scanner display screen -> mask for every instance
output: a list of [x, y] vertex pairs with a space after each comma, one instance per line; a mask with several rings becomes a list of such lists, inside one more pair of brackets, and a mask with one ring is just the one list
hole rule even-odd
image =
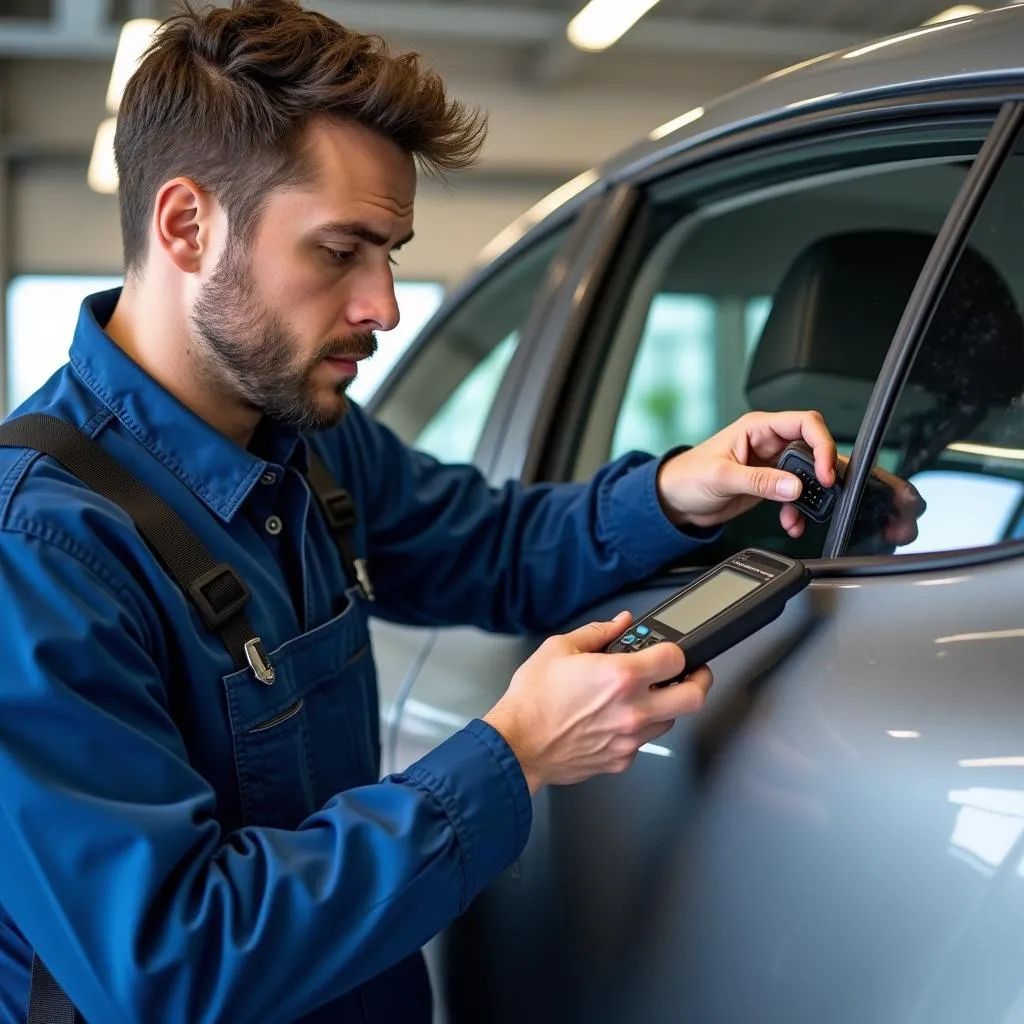
[[759, 581], [739, 572], [726, 568], [657, 613], [658, 620], [681, 633], [689, 633], [761, 585]]

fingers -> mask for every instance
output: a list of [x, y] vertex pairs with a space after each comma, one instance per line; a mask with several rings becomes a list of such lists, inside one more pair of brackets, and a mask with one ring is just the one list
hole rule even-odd
[[733, 495], [747, 495], [778, 502], [791, 502], [799, 496], [802, 490], [802, 482], [794, 475], [765, 466], [748, 466], [741, 463], [731, 461], [722, 463], [718, 470], [716, 486], [722, 493]]
[[639, 747], [660, 738], [672, 729], [676, 722], [670, 720], [668, 721], [656, 722], [642, 730], [637, 739]]
[[835, 443], [820, 413], [813, 411], [788, 411], [773, 413], [754, 413], [742, 419], [749, 421], [746, 428], [751, 447], [760, 457], [769, 460], [776, 458], [790, 441], [803, 440], [814, 452], [816, 478], [825, 487], [834, 485], [837, 454]]
[[655, 722], [671, 720], [696, 713], [704, 707], [708, 693], [713, 683], [712, 672], [705, 666], [688, 676], [679, 684], [651, 691], [646, 701], [645, 711], [650, 721]]
[[566, 638], [578, 651], [594, 653], [601, 652], [619, 636], [633, 620], [630, 611], [624, 611], [617, 614], [612, 620], [604, 622], [591, 622], [567, 634]]
[[897, 480], [898, 489], [893, 511], [883, 530], [883, 538], [889, 543], [898, 546], [905, 546], [914, 542], [919, 536], [918, 521], [926, 509], [926, 504], [916, 489], [909, 483]]
[[797, 539], [803, 535], [806, 523], [805, 519], [795, 507], [791, 505], [784, 505], [780, 510], [780, 522], [783, 528], [790, 537]]
[[[674, 725], [677, 718], [694, 713], [702, 709], [713, 680], [709, 669], [702, 667], [679, 684], [661, 689], [647, 689], [641, 700], [624, 703], [619, 713], [620, 733], [616, 741], [617, 751], [622, 755], [617, 770], [624, 770], [629, 767], [640, 748], [668, 732]], [[675, 647], [666, 643], [657, 646]]]
[[646, 691], [652, 686], [678, 676], [685, 669], [685, 657], [677, 644], [664, 642], [636, 652], [608, 655], [602, 659], [604, 669], [609, 673], [621, 696], [626, 698]]

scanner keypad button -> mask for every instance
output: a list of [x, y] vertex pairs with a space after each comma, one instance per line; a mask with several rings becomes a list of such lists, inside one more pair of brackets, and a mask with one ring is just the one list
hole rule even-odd
[[826, 491], [808, 470], [798, 467], [790, 471], [800, 479], [803, 487], [799, 500], [814, 510], [819, 511], [823, 508], [828, 496]]

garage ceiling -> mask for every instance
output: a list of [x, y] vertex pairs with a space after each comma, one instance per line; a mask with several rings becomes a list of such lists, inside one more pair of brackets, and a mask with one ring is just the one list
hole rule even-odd
[[[777, 67], [918, 25], [950, 4], [948, 0], [664, 0], [613, 48], [616, 61], [622, 55], [661, 57], [689, 56], [767, 62]], [[426, 47], [461, 46], [478, 54], [485, 49], [513, 51], [531, 58], [528, 74], [539, 83], [553, 85], [570, 79], [584, 64], [593, 69], [596, 57], [575, 52], [565, 40], [565, 24], [583, 6], [582, 0], [306, 0], [306, 4], [360, 29], [380, 31], [400, 41]], [[174, 0], [0, 0], [0, 58], [110, 58], [115, 50], [118, 24], [132, 16], [167, 16], [174, 8]]]
[[[817, 27], [855, 30], [860, 35], [876, 35], [915, 26], [952, 4], [952, 0], [847, 0], [662, 0], [649, 16], [650, 20], [677, 19], [700, 19], [714, 22], [782, 26], [793, 28]], [[383, 8], [398, 2], [399, 6], [470, 8], [485, 10], [496, 8], [557, 12], [567, 21], [583, 6], [583, 0], [493, 0], [455, 0], [441, 5], [432, 0], [373, 0]], [[347, 5], [340, 1], [335, 5], [343, 10]], [[981, 2], [978, 6], [998, 6]]]

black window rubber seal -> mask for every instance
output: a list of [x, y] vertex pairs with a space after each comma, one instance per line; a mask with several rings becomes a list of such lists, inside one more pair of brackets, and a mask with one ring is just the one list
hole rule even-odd
[[990, 189], [1011, 152], [1024, 122], [1024, 102], [1012, 101], [1002, 106], [948, 214], [929, 254], [906, 307], [879, 375], [879, 382], [870, 399], [849, 460], [844, 492], [831, 521], [822, 556], [823, 562], [842, 557], [848, 546], [860, 497], [875, 459], [887, 426], [913, 363]]

